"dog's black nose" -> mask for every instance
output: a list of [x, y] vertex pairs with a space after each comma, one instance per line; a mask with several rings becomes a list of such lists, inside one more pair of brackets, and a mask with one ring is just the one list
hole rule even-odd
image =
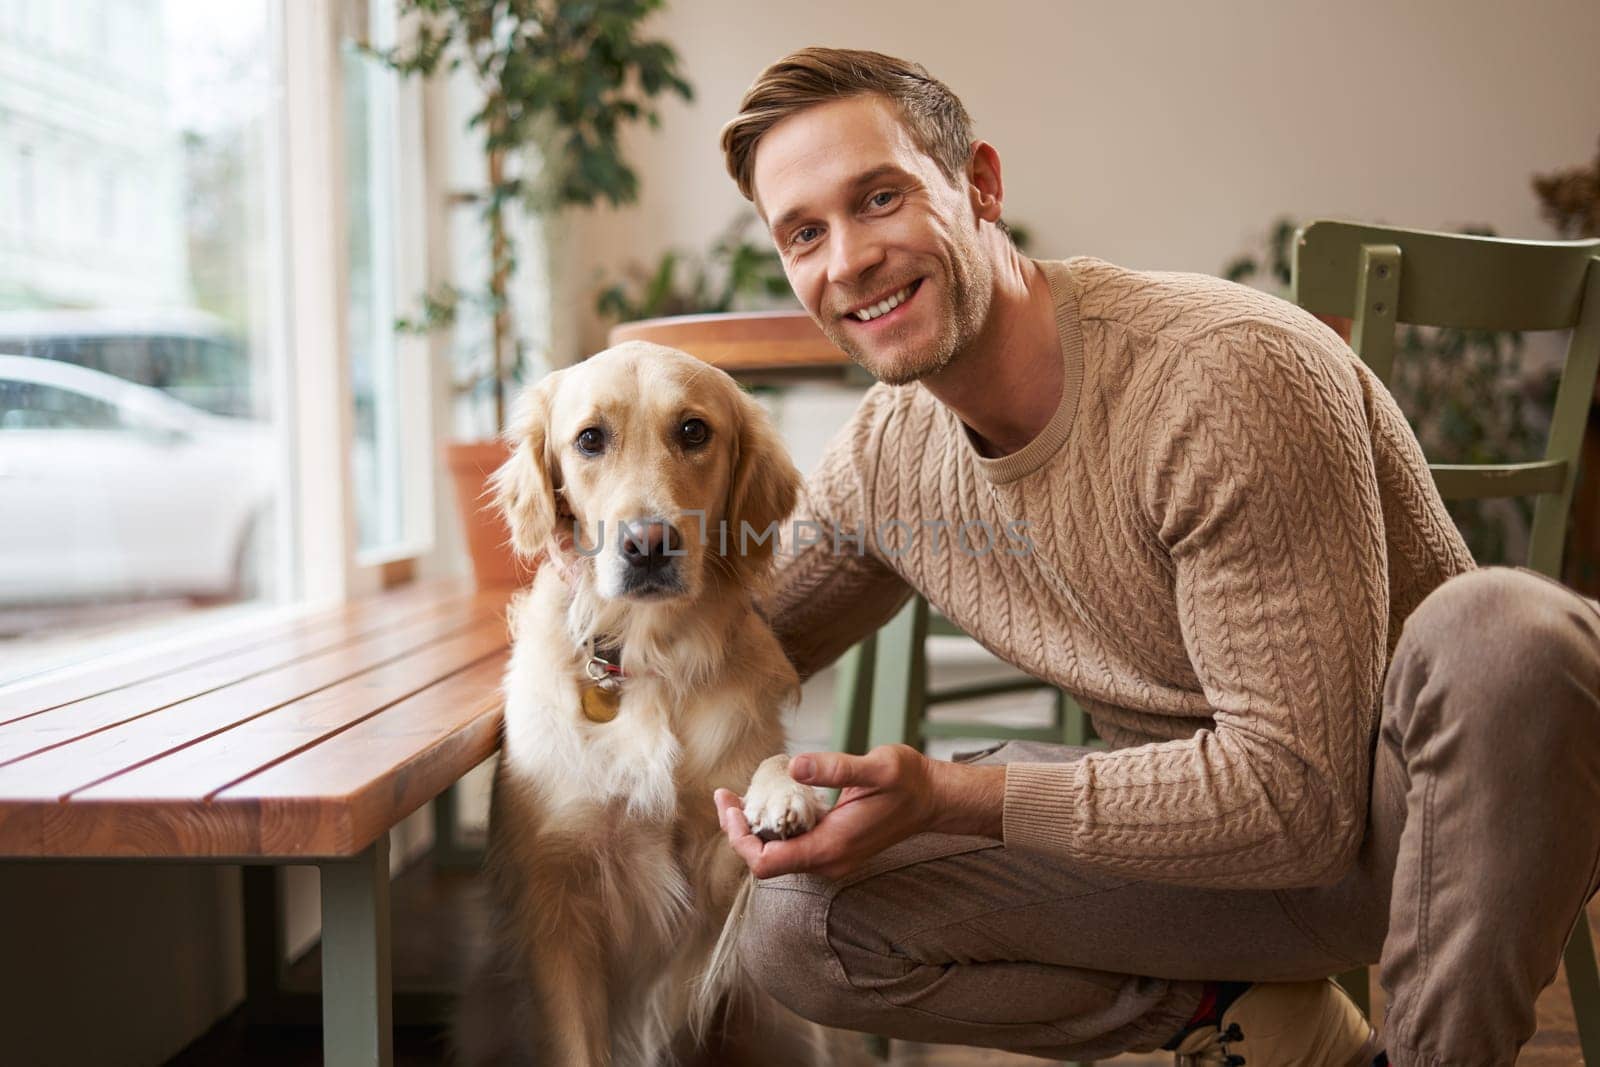
[[664, 566], [672, 559], [682, 555], [682, 538], [674, 526], [661, 520], [642, 520], [624, 524], [622, 532], [622, 553], [630, 567], [642, 570], [653, 571]]

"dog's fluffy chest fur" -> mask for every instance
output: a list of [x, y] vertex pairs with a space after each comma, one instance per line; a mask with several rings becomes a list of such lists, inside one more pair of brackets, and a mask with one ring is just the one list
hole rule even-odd
[[[676, 822], [682, 801], [699, 801], [705, 812], [689, 821], [717, 829], [710, 799], [715, 787], [741, 789], [763, 757], [782, 749], [781, 709], [793, 696], [796, 680], [748, 670], [738, 654], [747, 642], [773, 639], [752, 614], [745, 630], [735, 633], [737, 619], [713, 619], [701, 627], [679, 624], [663, 635], [635, 626], [640, 655], [623, 654], [629, 671], [615, 718], [602, 724], [586, 719], [580, 707], [585, 653], [571, 635], [572, 616], [584, 610], [579, 598], [546, 569], [529, 594], [512, 603], [512, 625], [517, 638], [506, 682], [505, 740], [507, 772], [535, 787], [542, 798], [546, 825], [585, 821], [596, 811], [618, 808], [628, 820]], [[769, 657], [749, 657], [749, 662], [773, 662]]]

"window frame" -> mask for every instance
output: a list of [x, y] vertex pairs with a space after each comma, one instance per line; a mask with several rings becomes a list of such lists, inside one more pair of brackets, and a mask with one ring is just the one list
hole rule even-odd
[[[397, 389], [408, 402], [400, 440], [405, 529], [412, 535], [399, 545], [359, 552], [352, 454], [354, 435], [347, 304], [349, 272], [341, 47], [344, 22], [340, 0], [282, 0], [274, 6], [282, 27], [278, 37], [283, 77], [284, 220], [288, 348], [280, 361], [290, 416], [290, 512], [288, 535], [296, 563], [298, 599], [309, 602], [344, 600], [396, 584], [436, 563], [436, 456], [439, 446], [429, 339], [405, 333], [396, 337]], [[417, 78], [399, 79], [394, 112], [395, 193], [388, 225], [393, 226], [395, 256], [393, 285], [402, 305], [424, 289], [428, 276], [428, 195], [423, 122], [424, 88]], [[396, 32], [402, 42], [415, 31], [416, 21], [402, 19]]]

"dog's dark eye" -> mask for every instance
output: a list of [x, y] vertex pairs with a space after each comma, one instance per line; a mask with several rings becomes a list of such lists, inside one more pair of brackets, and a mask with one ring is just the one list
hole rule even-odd
[[694, 448], [705, 444], [710, 435], [710, 429], [703, 420], [696, 418], [691, 418], [683, 421], [679, 429], [681, 439], [686, 446]]
[[599, 455], [603, 450], [606, 444], [604, 431], [596, 427], [590, 427], [583, 430], [578, 434], [575, 442], [579, 451], [585, 455], [592, 456]]

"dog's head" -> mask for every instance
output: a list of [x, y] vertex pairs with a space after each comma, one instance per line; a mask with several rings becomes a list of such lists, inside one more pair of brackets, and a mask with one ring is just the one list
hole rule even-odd
[[497, 502], [506, 516], [516, 550], [529, 558], [540, 553], [551, 536], [571, 535], [582, 564], [592, 568], [596, 593], [606, 599], [661, 600], [696, 597], [708, 582], [757, 583], [769, 569], [776, 530], [795, 505], [800, 479], [763, 408], [723, 372], [677, 350], [642, 342], [627, 342], [543, 378], [525, 392], [507, 435], [513, 454], [493, 478]]

